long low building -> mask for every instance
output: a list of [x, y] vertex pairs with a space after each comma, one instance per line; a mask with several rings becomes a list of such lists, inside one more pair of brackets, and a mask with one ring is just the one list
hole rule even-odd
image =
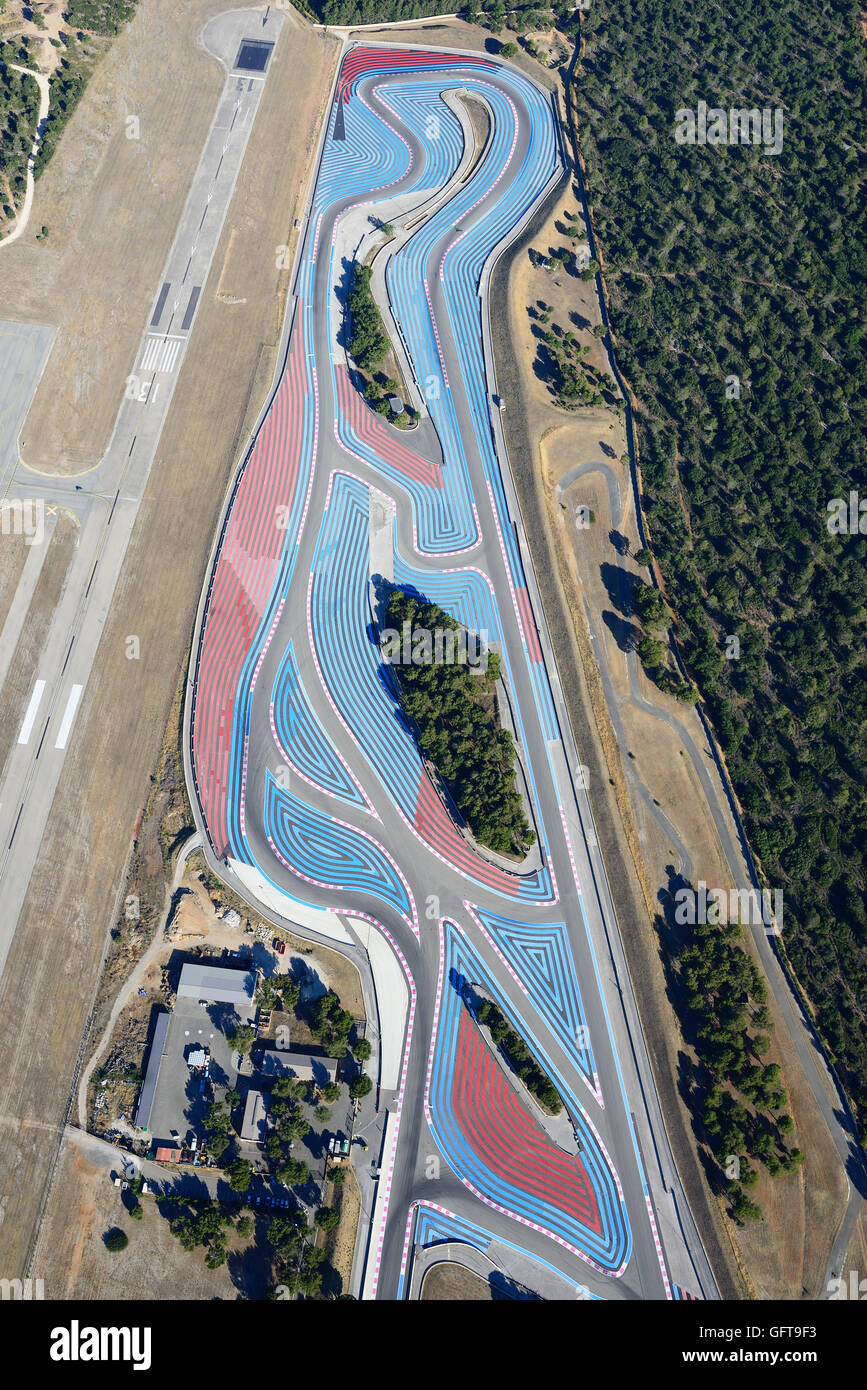
[[147, 1130], [156, 1091], [160, 1068], [165, 1051], [166, 1040], [171, 1016], [169, 1012], [162, 1012], [157, 1018], [144, 1081], [135, 1112], [135, 1124], [140, 1128]]
[[273, 1122], [269, 1114], [270, 1104], [268, 1094], [250, 1089], [247, 1095], [240, 1135], [241, 1140], [260, 1144], [264, 1143], [267, 1133]]
[[182, 967], [176, 998], [194, 999], [198, 1001], [231, 1003], [241, 1012], [251, 1013], [254, 1008], [253, 1000], [257, 977], [256, 971], [251, 969], [228, 968], [211, 964], [188, 963]]
[[312, 1055], [306, 1052], [295, 1052], [279, 1049], [265, 1049], [256, 1059], [259, 1069], [263, 1075], [273, 1077], [287, 1077], [306, 1082], [312, 1082], [320, 1087], [334, 1082], [337, 1074], [337, 1060], [329, 1057]]

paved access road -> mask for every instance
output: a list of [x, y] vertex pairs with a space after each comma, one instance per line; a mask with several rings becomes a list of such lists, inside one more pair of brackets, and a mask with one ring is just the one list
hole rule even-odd
[[[414, 1295], [413, 1267], [438, 1240], [497, 1251], [498, 1267], [525, 1280], [529, 1255], [566, 1296], [632, 1300], [717, 1295], [667, 1145], [586, 794], [572, 779], [581, 764], [567, 722], [505, 454], [490, 357], [487, 287], [490, 265], [564, 173], [551, 99], [522, 74], [481, 55], [360, 44], [345, 52], [326, 126], [287, 318], [283, 367], [229, 498], [200, 610], [188, 704], [188, 768], [214, 863], [272, 914], [350, 948], [367, 923], [382, 944], [369, 954], [377, 989], [378, 1177], [359, 1287], [365, 1298]], [[377, 641], [384, 582], [416, 590], [489, 639], [502, 656], [501, 713], [516, 736], [524, 790], [539, 842], [521, 867], [476, 849], [451, 818], [402, 719]], [[345, 344], [344, 300], [353, 264], [375, 249], [373, 284], [421, 419], [416, 429], [399, 431], [363, 403]], [[523, 1095], [473, 1019], [473, 1004], [481, 995], [498, 1001], [557, 1084], [569, 1113], [552, 1122]], [[489, 131], [480, 152], [464, 98], [486, 109]]]

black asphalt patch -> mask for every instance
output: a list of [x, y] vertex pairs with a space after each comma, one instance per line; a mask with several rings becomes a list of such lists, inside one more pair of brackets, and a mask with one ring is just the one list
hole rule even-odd
[[170, 288], [170, 282], [165, 282], [162, 286], [156, 304], [151, 321], [151, 327], [157, 326], [160, 320]]
[[343, 104], [342, 100], [338, 97], [333, 133], [333, 139], [336, 141], [345, 141], [346, 137]]
[[241, 44], [235, 66], [235, 70], [264, 73], [267, 67], [274, 44], [253, 40], [244, 40]]
[[188, 330], [192, 322], [200, 295], [201, 291], [201, 286], [196, 286], [192, 291], [190, 298], [181, 327], [181, 331]]

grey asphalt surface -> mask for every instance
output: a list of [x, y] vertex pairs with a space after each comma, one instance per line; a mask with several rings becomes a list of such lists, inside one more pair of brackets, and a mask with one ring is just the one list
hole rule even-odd
[[[473, 431], [441, 286], [434, 282], [431, 290], [481, 523], [483, 543], [460, 559], [487, 572], [499, 597], [505, 644], [514, 655], [512, 699], [520, 709], [528, 739], [523, 754], [533, 769], [561, 898], [556, 915], [566, 921], [605, 1102], [603, 1111], [582, 1087], [555, 1034], [534, 1014], [463, 908], [464, 898], [503, 911], [504, 900], [471, 884], [419, 846], [377, 782], [377, 776], [323, 698], [310, 651], [303, 602], [287, 603], [258, 675], [250, 722], [246, 835], [257, 860], [286, 891], [306, 901], [332, 907], [338, 894], [313, 887], [282, 868], [272, 854], [260, 820], [266, 771], [276, 774], [279, 763], [268, 716], [269, 695], [287, 642], [293, 639], [302, 681], [332, 742], [352, 766], [383, 819], [373, 827], [368, 816], [341, 805], [340, 817], [375, 835], [400, 864], [419, 903], [435, 888], [443, 916], [459, 921], [517, 1017], [530, 1015], [534, 1033], [570, 1080], [612, 1155], [622, 1185], [632, 1231], [633, 1252], [623, 1276], [616, 1280], [599, 1273], [547, 1237], [478, 1202], [444, 1162], [439, 1181], [425, 1178], [426, 1159], [440, 1151], [425, 1117], [425, 1081], [439, 963], [439, 939], [433, 923], [423, 922], [420, 941], [377, 899], [356, 895], [358, 907], [383, 921], [404, 952], [417, 987], [418, 997], [377, 1297], [397, 1297], [407, 1215], [411, 1202], [428, 1198], [470, 1218], [504, 1240], [513, 1241], [562, 1272], [573, 1288], [580, 1283], [606, 1299], [660, 1299], [666, 1296], [645, 1202], [644, 1179], [631, 1134], [634, 1123], [671, 1280], [706, 1298], [716, 1297], [715, 1284], [680, 1187], [664, 1130], [586, 793], [574, 790], [568, 772], [580, 762], [568, 726], [526, 546], [522, 543], [526, 574], [560, 719], [561, 737], [549, 749], [538, 726], [529, 674], [522, 658], [520, 636]], [[327, 427], [321, 430], [308, 519], [300, 544], [296, 571], [306, 590], [328, 478], [333, 468], [345, 468], [397, 500], [397, 546], [423, 569], [426, 562], [413, 555], [410, 500], [400, 487], [344, 454]], [[319, 365], [320, 420], [328, 422], [332, 408], [330, 374], [323, 370], [330, 348], [328, 309], [333, 289], [320, 269], [314, 281], [314, 348]], [[562, 802], [571, 833], [591, 936], [585, 932], [560, 817]], [[433, 431], [425, 425], [411, 436], [412, 449], [436, 462], [440, 455]], [[521, 528], [496, 410], [491, 411], [512, 512]], [[326, 815], [334, 812], [332, 800], [306, 785], [297, 794]], [[330, 244], [332, 228], [352, 199], [328, 211], [320, 231], [321, 244]], [[527, 149], [527, 118], [522, 114], [511, 168], [516, 171]], [[489, 191], [473, 211], [473, 220], [483, 216], [498, 195]], [[213, 868], [230, 883], [233, 874], [211, 854]], [[421, 151], [411, 132], [403, 132], [417, 161]], [[285, 922], [303, 933], [287, 901]], [[366, 101], [377, 107], [371, 83], [362, 85]], [[535, 921], [533, 908], [521, 905], [522, 918]], [[549, 774], [548, 751], [557, 770], [556, 781]], [[604, 995], [596, 988], [596, 961]], [[489, 358], [489, 388], [495, 389]]]

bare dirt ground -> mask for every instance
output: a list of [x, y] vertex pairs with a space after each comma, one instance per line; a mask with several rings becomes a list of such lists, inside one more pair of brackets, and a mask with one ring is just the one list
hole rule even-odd
[[[281, 36], [215, 261], [235, 302], [206, 293], [92, 672], [100, 700], [84, 699], [0, 988], [0, 1045], [5, 1059], [0, 1085], [0, 1265], [11, 1277], [25, 1266], [58, 1143], [82, 1035], [102, 971], [108, 932], [123, 902], [127, 861], [186, 657], [198, 598], [225, 489], [274, 372], [280, 314], [291, 271], [277, 267], [275, 249], [289, 243], [294, 219], [299, 216], [338, 49], [336, 41], [290, 18]], [[54, 388], [37, 401], [24, 439], [72, 467], [102, 452], [154, 286], [222, 84], [217, 65], [190, 46], [190, 40], [222, 0], [178, 7], [169, 0], [146, 0], [89, 86], [40, 185], [35, 221], [52, 221], [52, 239], [37, 245], [27, 236], [0, 263], [0, 294], [6, 315], [56, 322], [51, 306], [60, 306], [67, 332], [51, 353]], [[141, 153], [124, 149], [124, 102], [133, 94], [142, 118]], [[163, 150], [178, 153], [151, 169], [144, 145], [162, 129]], [[73, 408], [79, 372], [94, 413]], [[141, 660], [126, 661], [125, 636], [139, 634]], [[140, 180], [129, 160], [143, 160]]]
[[491, 1285], [477, 1274], [458, 1264], [447, 1264], [443, 1262], [432, 1267], [425, 1276], [420, 1296], [421, 1301], [494, 1301]]
[[24, 535], [12, 532], [7, 535], [0, 535], [0, 632], [5, 621], [19, 583], [24, 566], [31, 548], [27, 543]]
[[[90, 1163], [74, 1142], [64, 1140], [56, 1171], [56, 1179], [41, 1235], [36, 1276], [44, 1279], [46, 1299], [83, 1301], [113, 1299], [139, 1301], [146, 1290], [148, 1300], [234, 1300], [257, 1295], [248, 1287], [242, 1296], [231, 1274], [250, 1243], [233, 1233], [228, 1238], [229, 1261], [216, 1270], [207, 1269], [202, 1248], [187, 1253], [169, 1230], [169, 1217], [161, 1213], [152, 1196], [141, 1196], [142, 1220], [131, 1219], [123, 1205], [120, 1189], [115, 1188], [103, 1168]], [[119, 1227], [129, 1238], [127, 1249], [113, 1253], [104, 1246], [104, 1234]], [[260, 1298], [267, 1286], [266, 1263], [262, 1261]]]

